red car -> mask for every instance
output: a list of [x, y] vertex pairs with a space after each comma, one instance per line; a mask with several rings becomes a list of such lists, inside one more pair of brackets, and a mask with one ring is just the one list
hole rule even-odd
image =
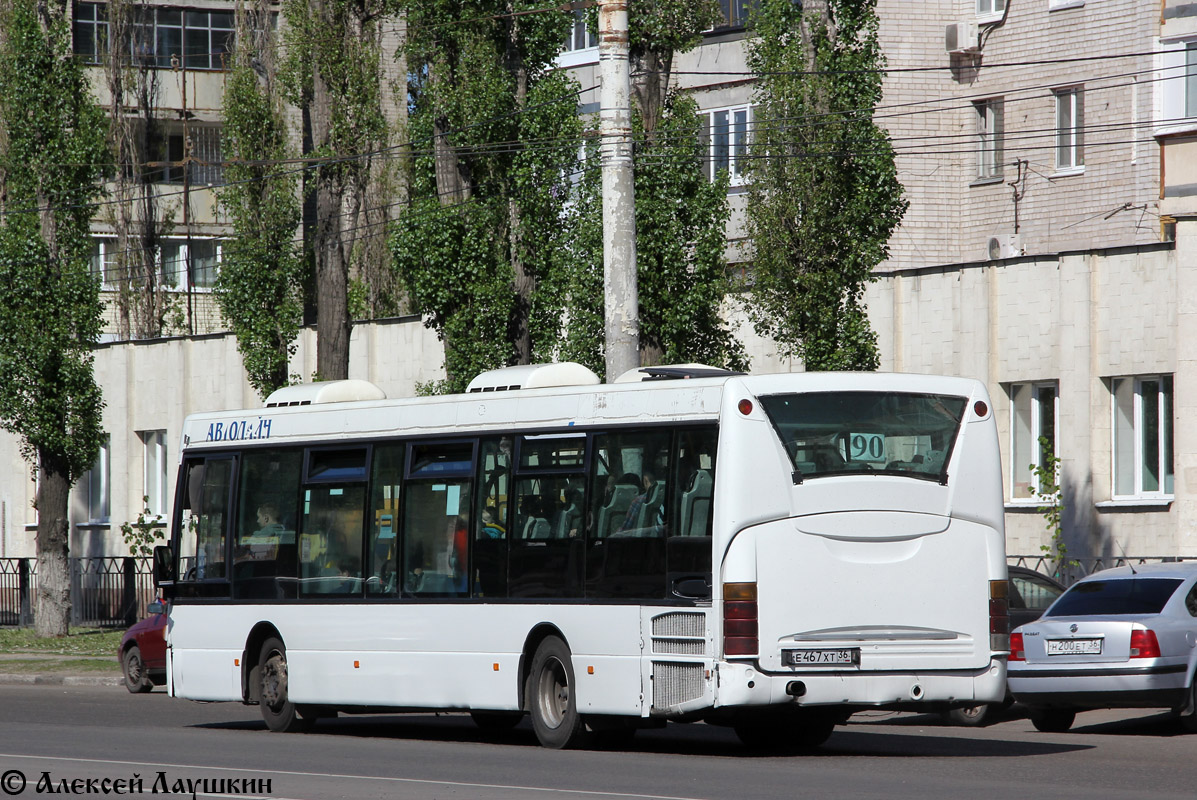
[[149, 616], [130, 627], [122, 637], [117, 654], [122, 670], [126, 687], [132, 693], [148, 692], [156, 685], [162, 685], [166, 678], [166, 658], [165, 633], [167, 622], [164, 605], [159, 601], [148, 605]]

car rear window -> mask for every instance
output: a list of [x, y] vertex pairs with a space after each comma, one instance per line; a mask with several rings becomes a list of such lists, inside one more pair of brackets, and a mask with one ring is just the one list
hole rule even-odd
[[1089, 581], [1076, 584], [1060, 597], [1045, 616], [1051, 617], [1103, 615], [1144, 614], [1158, 614], [1182, 581], [1178, 579], [1160, 578], [1125, 578], [1125, 579]]

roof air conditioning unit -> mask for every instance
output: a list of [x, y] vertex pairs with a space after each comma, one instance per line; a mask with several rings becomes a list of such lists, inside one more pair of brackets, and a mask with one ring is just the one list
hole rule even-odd
[[963, 54], [976, 53], [980, 51], [979, 34], [978, 25], [974, 22], [956, 22], [946, 26], [945, 35], [945, 51], [950, 54]]
[[986, 256], [988, 260], [998, 260], [1018, 257], [1023, 255], [1021, 236], [1017, 234], [1007, 234], [988, 237], [986, 248]]

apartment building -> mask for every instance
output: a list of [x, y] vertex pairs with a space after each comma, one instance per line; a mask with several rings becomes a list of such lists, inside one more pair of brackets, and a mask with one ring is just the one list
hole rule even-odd
[[[987, 380], [1000, 419], [1010, 553], [1036, 555], [1047, 541], [1037, 495], [1042, 479], [1031, 467], [1060, 457], [1064, 539], [1079, 558], [1197, 556], [1197, 470], [1197, 437], [1183, 426], [1197, 393], [1197, 236], [1197, 0], [926, 0], [912, 14], [908, 0], [879, 0], [880, 36], [888, 62], [878, 119], [891, 134], [910, 207], [867, 299], [882, 348], [883, 369], [964, 374]], [[97, 373], [105, 388], [110, 444], [91, 476], [79, 484], [74, 512], [82, 550], [116, 549], [116, 525], [135, 517], [145, 494], [154, 510], [170, 508], [175, 444], [183, 415], [191, 410], [257, 404], [209, 299], [224, 229], [214, 208], [212, 187], [219, 184], [220, 95], [232, 27], [230, 2], [197, 2], [192, 7], [152, 6], [154, 50], [146, 55], [158, 67], [164, 162], [191, 156], [190, 171], [164, 166], [161, 193], [175, 224], [162, 251], [163, 274], [173, 275], [189, 332], [210, 336], [153, 344], [112, 342], [97, 352]], [[753, 123], [752, 78], [746, 67], [750, 0], [721, 0], [725, 20], [674, 63], [673, 84], [695, 96], [707, 122], [709, 169], [729, 172], [728, 261], [743, 262], [744, 158]], [[355, 327], [351, 376], [375, 380], [392, 396], [405, 395], [440, 371], [439, 343], [414, 320]], [[579, 20], [557, 63], [580, 80], [580, 113], [598, 110], [598, 44]], [[0, 486], [1, 555], [32, 549], [29, 485]], [[78, 2], [76, 8], [76, 50], [97, 62], [104, 3]], [[742, 324], [755, 370], [800, 369]], [[106, 263], [111, 230], [96, 222], [98, 272]], [[306, 332], [293, 372], [311, 374], [311, 333]], [[0, 438], [0, 463], [20, 464], [14, 443]], [[411, 354], [402, 370], [379, 353]], [[107, 99], [102, 69], [96, 64], [96, 93]]]

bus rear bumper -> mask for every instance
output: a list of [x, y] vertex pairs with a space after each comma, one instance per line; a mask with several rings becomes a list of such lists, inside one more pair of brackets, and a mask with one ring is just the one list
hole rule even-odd
[[1004, 658], [993, 658], [987, 667], [976, 670], [915, 671], [887, 672], [798, 670], [783, 674], [762, 672], [749, 662], [720, 662], [717, 666], [719, 679], [715, 707], [756, 706], [779, 704], [794, 704], [806, 706], [843, 705], [862, 707], [915, 710], [1001, 702], [1006, 697], [1006, 664]]

